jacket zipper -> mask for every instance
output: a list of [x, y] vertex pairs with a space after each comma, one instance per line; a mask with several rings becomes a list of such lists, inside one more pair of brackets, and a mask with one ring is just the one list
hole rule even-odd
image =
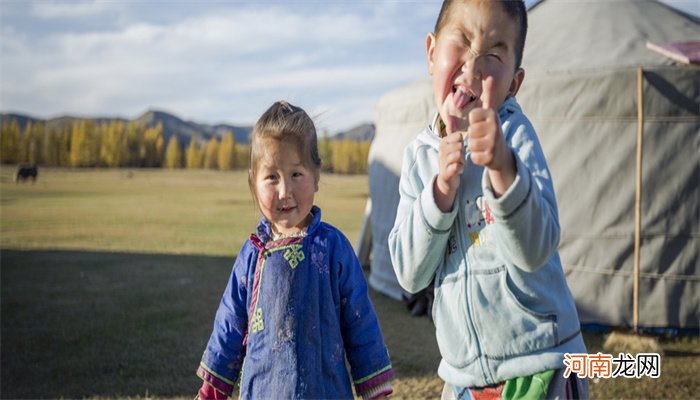
[[[477, 355], [483, 378], [486, 384], [492, 383], [493, 379], [492, 375], [488, 369], [486, 362], [482, 356], [482, 351], [480, 343], [480, 337], [476, 328], [476, 325], [473, 320], [474, 311], [472, 299], [474, 290], [472, 286], [474, 286], [469, 269], [470, 263], [468, 251], [469, 247], [466, 249], [463, 248], [464, 244], [463, 240], [456, 240], [459, 244], [461, 253], [463, 257], [465, 272], [465, 280], [466, 304], [468, 312], [467, 315], [468, 328], [475, 341], [476, 347]], [[462, 214], [463, 208], [460, 206], [457, 217], [458, 218], [457, 225], [458, 235], [464, 235], [464, 231], [466, 228], [462, 220], [466, 217]], [[456, 198], [460, 199], [461, 195]]]

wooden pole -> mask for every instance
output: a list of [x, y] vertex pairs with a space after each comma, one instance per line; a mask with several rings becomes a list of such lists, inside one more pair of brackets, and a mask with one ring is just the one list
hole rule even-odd
[[642, 66], [637, 69], [637, 119], [638, 127], [637, 131], [636, 162], [636, 183], [635, 208], [634, 256], [633, 307], [633, 317], [634, 331], [638, 333], [639, 325], [639, 301], [640, 267], [641, 229], [641, 209], [642, 187], [642, 165], [643, 143], [644, 120], [643, 95], [643, 88], [644, 72]]

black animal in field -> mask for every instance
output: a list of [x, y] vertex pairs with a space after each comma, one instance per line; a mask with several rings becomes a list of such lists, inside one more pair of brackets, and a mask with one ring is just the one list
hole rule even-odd
[[34, 183], [38, 176], [38, 169], [36, 165], [32, 164], [20, 164], [17, 168], [15, 179], [16, 183], [27, 180], [31, 178]]

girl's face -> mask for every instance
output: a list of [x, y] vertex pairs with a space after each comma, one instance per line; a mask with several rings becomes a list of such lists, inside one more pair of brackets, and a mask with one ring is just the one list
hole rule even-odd
[[288, 234], [300, 231], [310, 223], [311, 219], [310, 211], [313, 205], [315, 193], [317, 189], [317, 172], [304, 165], [295, 145], [271, 139], [263, 139], [258, 144], [265, 150], [258, 161], [254, 184], [258, 205], [262, 213], [272, 225], [274, 231], [284, 234]]
[[426, 43], [429, 72], [433, 79], [434, 96], [443, 121], [452, 120], [455, 131], [466, 131], [469, 125], [468, 115], [471, 110], [482, 106], [483, 81], [490, 75], [494, 78], [493, 101], [496, 109], [502, 104], [508, 95], [515, 95], [524, 77], [523, 69], [515, 69], [515, 47], [517, 42], [519, 27], [505, 12], [497, 1], [470, 1], [453, 5], [448, 20], [437, 35], [429, 34]]

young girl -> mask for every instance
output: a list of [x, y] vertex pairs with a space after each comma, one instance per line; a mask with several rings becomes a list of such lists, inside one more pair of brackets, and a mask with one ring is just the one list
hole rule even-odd
[[353, 394], [346, 367], [346, 355], [350, 365], [356, 393], [366, 399], [382, 397], [393, 392], [389, 381], [393, 372], [375, 312], [369, 298], [363, 272], [348, 240], [339, 230], [321, 220], [321, 210], [313, 204], [318, 185], [321, 163], [314, 124], [305, 111], [282, 100], [272, 105], [257, 122], [252, 135], [249, 183], [254, 198], [263, 216], [256, 230], [244, 244], [237, 258], [215, 318], [213, 331], [197, 372], [204, 381], [198, 394], [198, 398], [224, 398], [239, 390], [242, 399], [283, 398], [352, 398]]

